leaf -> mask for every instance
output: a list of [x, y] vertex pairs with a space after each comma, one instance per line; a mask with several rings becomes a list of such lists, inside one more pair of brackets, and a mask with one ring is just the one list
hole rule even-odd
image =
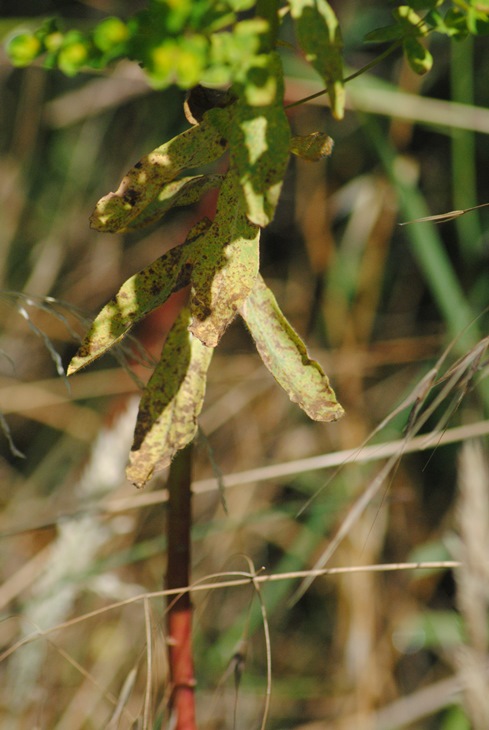
[[283, 83], [281, 63], [277, 54], [272, 53], [257, 57], [265, 61], [250, 67], [245, 76], [245, 85], [240, 94], [240, 101], [235, 104], [228, 134], [230, 149], [230, 168], [238, 174], [248, 218], [251, 222], [263, 227], [269, 224], [273, 218], [278, 201], [289, 157], [290, 129], [283, 107]]
[[403, 42], [403, 49], [410, 67], [417, 74], [422, 75], [428, 72], [432, 68], [433, 58], [430, 52], [413, 36], [407, 36]]
[[188, 284], [190, 280], [190, 270], [187, 264], [189, 244], [209, 227], [210, 222], [206, 219], [192, 228], [185, 243], [170, 250], [154, 262], [127, 280], [116, 295], [103, 308], [95, 319], [80, 348], [70, 363], [67, 373], [71, 375], [92, 362], [121, 340], [131, 327], [164, 302], [174, 292]]
[[141, 214], [149, 204], [156, 200], [165, 185], [175, 179], [182, 170], [207, 164], [221, 156], [227, 145], [221, 134], [212, 122], [212, 115], [205, 115], [202, 123], [189, 129], [142, 158], [125, 176], [116, 192], [112, 192], [105, 196], [98, 202], [90, 220], [91, 227], [99, 231], [116, 233], [127, 229], [131, 222]]
[[403, 37], [404, 33], [403, 28], [398, 24], [390, 24], [392, 25], [385, 26], [375, 29], [367, 34], [364, 40], [367, 42], [372, 42], [379, 43], [398, 40]]
[[410, 6], [414, 11], [421, 10], [431, 10], [441, 5], [444, 0], [410, 0]]
[[331, 154], [334, 144], [333, 139], [323, 132], [315, 132], [305, 136], [293, 136], [290, 143], [290, 151], [295, 155], [309, 161], [317, 161]]
[[303, 51], [307, 60], [321, 76], [327, 85], [333, 116], [339, 120], [343, 118], [345, 96], [343, 80], [343, 61], [342, 52], [343, 46], [340, 27], [336, 16], [332, 8], [326, 0], [288, 0], [292, 17], [295, 22], [296, 33], [299, 44]]
[[259, 266], [259, 246], [260, 228], [248, 221], [243, 207], [237, 177], [229, 171], [221, 188], [216, 215], [211, 227], [204, 237], [197, 239], [192, 245], [190, 253], [194, 264], [191, 276], [192, 287], [190, 304], [192, 319], [188, 329], [205, 344], [212, 347], [216, 346], [225, 330], [236, 315], [238, 307], [248, 295], [255, 282]]
[[208, 174], [181, 178], [165, 185], [155, 201], [149, 204], [139, 216], [130, 222], [127, 228], [123, 228], [120, 232], [139, 229], [152, 224], [159, 220], [173, 207], [180, 207], [196, 203], [205, 193], [221, 184], [223, 176], [218, 174]]
[[197, 429], [197, 419], [201, 411], [206, 388], [206, 375], [214, 350], [204, 345], [188, 331], [190, 313], [186, 308], [176, 320], [164, 346], [161, 359], [147, 385], [142, 397], [138, 414], [133, 444], [130, 455], [130, 462], [126, 470], [127, 478], [138, 487], [143, 487], [155, 471], [165, 468], [171, 461], [176, 452], [188, 444], [193, 438]]
[[417, 36], [425, 36], [429, 33], [430, 28], [421, 16], [416, 13], [413, 8], [407, 5], [402, 5], [393, 10], [393, 17], [397, 20], [407, 33]]
[[246, 323], [255, 342], [258, 351], [264, 363], [277, 381], [287, 393], [292, 401], [297, 403], [311, 419], [318, 421], [335, 421], [345, 413], [338, 401], [327, 377], [317, 362], [309, 358], [305, 345], [280, 310], [274, 296], [259, 275], [254, 288], [239, 310]]

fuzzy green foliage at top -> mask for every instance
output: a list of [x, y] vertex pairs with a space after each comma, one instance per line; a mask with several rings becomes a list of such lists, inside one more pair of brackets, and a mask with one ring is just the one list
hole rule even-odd
[[[14, 66], [26, 66], [41, 57], [46, 68], [58, 68], [70, 77], [86, 69], [101, 70], [116, 59], [129, 58], [141, 64], [155, 88], [164, 88], [173, 83], [186, 90], [199, 83], [221, 86], [234, 83], [253, 62], [256, 56], [271, 49], [270, 41], [278, 24], [278, 11], [282, 8], [281, 18], [289, 11], [293, 19], [298, 43], [305, 57], [327, 84], [334, 115], [341, 119], [343, 101], [341, 28], [333, 8], [326, 0], [292, 0], [263, 3], [251, 0], [148, 0], [147, 8], [126, 20], [118, 17], [106, 17], [88, 32], [76, 28], [64, 30], [57, 18], [46, 20], [36, 31], [15, 33], [7, 45], [7, 52]], [[459, 39], [469, 34], [480, 35], [489, 33], [489, 3], [485, 0], [450, 1], [436, 0], [411, 0], [393, 9], [393, 24], [373, 30], [365, 38], [372, 42], [399, 42], [412, 68], [419, 74], [431, 69], [432, 59], [421, 40], [433, 31]]]

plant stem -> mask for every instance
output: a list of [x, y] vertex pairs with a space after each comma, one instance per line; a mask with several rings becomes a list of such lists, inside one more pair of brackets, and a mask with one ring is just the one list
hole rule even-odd
[[[377, 65], [386, 58], [388, 57], [402, 45], [402, 42], [398, 40], [391, 44], [387, 49], [374, 59], [367, 64], [343, 79], [343, 84], [346, 84], [369, 70]], [[289, 109], [306, 103], [326, 94], [329, 91], [327, 87], [322, 90], [287, 105], [283, 108]]]
[[[168, 555], [166, 578], [166, 586], [169, 589], [188, 587], [190, 580], [191, 550], [191, 487], [192, 465], [192, 443], [175, 455], [170, 468], [168, 483], [169, 498], [167, 515]], [[172, 688], [170, 708], [174, 715], [173, 727], [177, 730], [196, 730], [195, 705], [195, 683], [192, 650], [192, 609], [189, 592], [185, 592], [182, 596], [170, 603], [167, 616], [170, 673]]]

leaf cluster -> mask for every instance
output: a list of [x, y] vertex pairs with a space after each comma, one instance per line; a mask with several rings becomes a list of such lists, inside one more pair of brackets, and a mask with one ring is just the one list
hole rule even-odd
[[376, 29], [367, 34], [366, 40], [372, 42], [396, 42], [401, 44], [406, 58], [412, 70], [419, 74], [423, 74], [432, 69], [433, 57], [422, 41], [431, 33], [435, 32], [457, 40], [462, 40], [468, 35], [483, 35], [489, 33], [489, 3], [476, 0], [457, 0], [447, 3], [442, 0], [411, 0], [411, 2], [400, 5], [392, 11], [394, 22], [387, 26]]
[[[260, 228], [267, 225], [274, 215], [290, 151], [312, 161], [330, 153], [332, 145], [328, 135], [315, 133], [307, 138], [290, 138], [289, 126], [281, 102], [283, 96], [281, 64], [276, 53], [270, 53], [266, 62], [254, 67], [261, 73], [246, 80], [239, 96], [195, 90], [187, 102], [187, 116], [196, 123], [195, 114], [202, 120], [141, 159], [126, 175], [117, 190], [100, 199], [91, 217], [91, 227], [103, 232], [120, 233], [156, 222], [173, 207], [194, 203], [212, 187], [220, 187], [215, 219], [202, 219], [189, 232], [185, 241], [127, 280], [94, 321], [82, 345], [67, 371], [72, 375], [118, 343], [135, 324], [185, 286], [190, 288], [189, 302], [171, 330], [159, 361], [142, 397], [127, 476], [141, 487], [155, 471], [168, 465], [175, 453], [194, 438], [205, 392], [206, 377], [212, 354], [224, 332], [239, 312], [246, 323], [266, 366], [294, 401], [316, 420], [334, 421], [344, 413], [320, 366], [308, 357], [305, 346], [285, 318], [259, 274], [259, 250]], [[230, 166], [225, 174], [182, 175], [185, 169], [200, 167], [220, 158], [227, 149]], [[202, 112], [206, 102], [216, 105]]]
[[[292, 138], [285, 112], [282, 61], [275, 49], [280, 10], [290, 12], [301, 53], [326, 83], [333, 116], [340, 121], [344, 113], [343, 44], [339, 20], [327, 0], [288, 0], [282, 9], [278, 0], [177, 0], [149, 0], [147, 8], [128, 19], [106, 18], [86, 34], [74, 29], [63, 33], [55, 21], [49, 21], [33, 33], [14, 36], [8, 49], [14, 63], [24, 66], [43, 54], [45, 64], [73, 75], [84, 67], [101, 68], [123, 56], [140, 62], [155, 87], [162, 88], [174, 83], [187, 90], [195, 87], [187, 103], [187, 119], [194, 126], [146, 155], [126, 174], [117, 190], [100, 199], [91, 217], [91, 227], [103, 232], [121, 233], [156, 222], [173, 207], [195, 203], [211, 188], [220, 188], [215, 219], [202, 219], [190, 230], [185, 241], [127, 280], [96, 318], [68, 371], [73, 374], [117, 344], [136, 323], [167, 300], [175, 292], [187, 286], [190, 292], [188, 305], [178, 318], [164, 346], [161, 358], [142, 396], [128, 476], [141, 487], [156, 469], [162, 468], [194, 437], [205, 391], [206, 375], [214, 349], [237, 313], [244, 319], [264, 362], [279, 383], [312, 419], [334, 421], [344, 413], [319, 365], [308, 357], [304, 344], [287, 321], [259, 274], [259, 231], [273, 219], [290, 153], [315, 161], [331, 153], [332, 140], [322, 131], [304, 138]], [[401, 46], [414, 71], [425, 74], [433, 63], [423, 39], [433, 30], [459, 39], [468, 33], [483, 33], [489, 24], [486, 2], [454, 0], [446, 10], [441, 0], [413, 0], [394, 9], [394, 23], [371, 33], [367, 40]], [[184, 174], [218, 160], [227, 150], [230, 164], [225, 174]]]

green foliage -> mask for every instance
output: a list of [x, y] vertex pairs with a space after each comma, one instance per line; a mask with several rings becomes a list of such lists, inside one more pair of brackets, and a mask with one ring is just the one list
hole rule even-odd
[[412, 0], [407, 4], [401, 5], [393, 10], [394, 23], [367, 33], [366, 40], [372, 42], [395, 42], [402, 43], [402, 47], [407, 60], [413, 71], [419, 74], [424, 74], [432, 68], [433, 58], [421, 40], [433, 32], [458, 39], [462, 39], [469, 34], [480, 35], [489, 32], [489, 5], [472, 0], [462, 3], [456, 2], [450, 3], [448, 8], [443, 0]]
[[[7, 48], [11, 61], [18, 66], [25, 66], [42, 56], [46, 67], [59, 69], [70, 77], [86, 68], [99, 69], [120, 58], [131, 58], [142, 65], [155, 88], [165, 88], [173, 83], [186, 90], [199, 83], [222, 86], [242, 81], [251, 67], [255, 66], [259, 55], [270, 51], [277, 24], [278, 1], [269, 3], [270, 17], [262, 17], [263, 10], [257, 0], [223, 0], [213, 3], [208, 0], [177, 2], [170, 0], [148, 0], [148, 7], [126, 20], [116, 17], [105, 18], [90, 31], [72, 30], [64, 31], [57, 20], [49, 20], [33, 33], [22, 32], [11, 39]], [[418, 73], [425, 73], [432, 67], [432, 58], [419, 40], [433, 31], [459, 39], [469, 34], [480, 35], [489, 33], [489, 4], [475, 0], [445, 2], [441, 0], [412, 0], [393, 9], [394, 23], [367, 33], [366, 40], [373, 42], [399, 42], [411, 67]], [[333, 116], [341, 120], [344, 107], [344, 91], [341, 29], [334, 10], [326, 0], [286, 0], [294, 23], [298, 44], [307, 59], [327, 84]], [[243, 19], [240, 13], [254, 9], [256, 17]]]
[[344, 90], [343, 81], [342, 42], [340, 26], [333, 10], [326, 0], [289, 0], [290, 10], [295, 23], [298, 40], [306, 58], [321, 76], [327, 85], [333, 114], [337, 119], [342, 119], [344, 112]]

